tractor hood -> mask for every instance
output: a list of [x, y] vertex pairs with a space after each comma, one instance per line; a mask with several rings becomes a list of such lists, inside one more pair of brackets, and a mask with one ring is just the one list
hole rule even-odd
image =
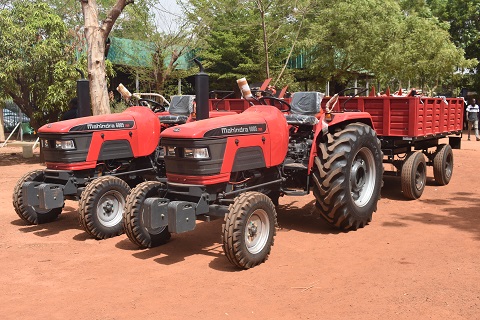
[[[143, 157], [152, 154], [158, 145], [161, 130], [158, 116], [147, 107], [134, 106], [129, 108], [122, 113], [84, 117], [51, 123], [43, 126], [39, 129], [38, 133], [45, 151], [47, 164], [51, 169], [94, 168], [97, 162], [111, 159]], [[76, 150], [60, 150], [55, 147], [57, 141], [73, 140]], [[75, 152], [75, 157], [71, 156]]]
[[113, 130], [130, 130], [139, 125], [139, 121], [143, 122], [142, 119], [154, 117], [156, 118], [155, 114], [149, 109], [145, 107], [131, 107], [121, 113], [92, 116], [73, 119], [50, 123], [43, 126], [37, 131], [40, 133], [56, 133], [87, 132]]
[[268, 106], [253, 106], [240, 114], [232, 115], [202, 120], [189, 123], [175, 127], [169, 128], [162, 132], [161, 137], [171, 139], [194, 139], [214, 137], [222, 137], [238, 135], [247, 135], [268, 133], [268, 131], [273, 129], [267, 124], [276, 123], [276, 125], [284, 123], [286, 127], [286, 122], [285, 118], [282, 114], [276, 107]]

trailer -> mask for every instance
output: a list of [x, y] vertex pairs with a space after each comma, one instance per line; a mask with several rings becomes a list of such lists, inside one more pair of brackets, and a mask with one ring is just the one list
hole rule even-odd
[[[381, 142], [381, 146], [384, 156], [383, 162], [393, 166], [385, 166], [384, 174], [397, 176], [401, 176], [401, 186], [404, 196], [409, 199], [419, 199], [423, 192], [426, 184], [426, 166], [432, 166], [435, 180], [438, 185], [445, 185], [449, 183], [453, 172], [453, 154], [452, 149], [460, 149], [464, 114], [464, 98], [426, 97], [415, 96], [411, 97], [381, 96], [377, 97], [339, 97], [338, 102], [333, 109], [332, 116], [351, 111], [366, 112], [370, 114], [373, 122], [373, 126]], [[448, 138], [448, 143], [439, 140]]]

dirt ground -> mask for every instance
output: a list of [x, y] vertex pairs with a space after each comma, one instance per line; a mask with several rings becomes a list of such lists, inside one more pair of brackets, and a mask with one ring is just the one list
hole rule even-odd
[[148, 250], [138, 250], [125, 236], [99, 241], [90, 239], [77, 222], [77, 203], [68, 201], [62, 214], [56, 222], [38, 226], [27, 225], [15, 214], [12, 204], [12, 191], [18, 178], [30, 170], [41, 167], [37, 156], [27, 161], [21, 157], [20, 148], [0, 148], [0, 286], [0, 319], [327, 319], [480, 319], [480, 182], [479, 178], [480, 142], [467, 141], [464, 134], [461, 150], [454, 150], [454, 174], [449, 185], [441, 187], [434, 185], [432, 167], [428, 168], [428, 184], [422, 197], [414, 202], [403, 199], [398, 178], [386, 177], [378, 209], [369, 225], [354, 232], [338, 232], [323, 221], [315, 211], [312, 196], [295, 198], [283, 197], [278, 212], [279, 228], [270, 257], [266, 263], [247, 271], [239, 271], [230, 265], [221, 248], [221, 221], [199, 223], [195, 231], [173, 236], [168, 245]]

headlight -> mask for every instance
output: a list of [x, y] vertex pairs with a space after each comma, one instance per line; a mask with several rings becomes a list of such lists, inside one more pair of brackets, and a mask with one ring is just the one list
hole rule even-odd
[[168, 156], [172, 157], [176, 156], [176, 147], [168, 146], [166, 147], [165, 148], [165, 152], [166, 156]]
[[209, 155], [208, 148], [185, 148], [184, 151], [184, 156], [185, 158], [204, 159], [208, 159], [209, 157]]
[[56, 149], [71, 150], [75, 149], [75, 145], [73, 140], [56, 140], [55, 143], [55, 147]]

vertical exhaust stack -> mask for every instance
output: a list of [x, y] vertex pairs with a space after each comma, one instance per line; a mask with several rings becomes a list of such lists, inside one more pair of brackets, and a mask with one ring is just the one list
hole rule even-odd
[[77, 80], [77, 87], [78, 109], [78, 117], [83, 117], [90, 116], [92, 115], [91, 110], [90, 101], [89, 80], [85, 79], [84, 74], [80, 69], [75, 69], [80, 73], [81, 77], [82, 78]]
[[199, 66], [200, 70], [195, 76], [195, 81], [196, 103], [196, 120], [209, 119], [209, 78], [208, 74], [204, 72], [204, 69], [200, 61], [194, 58], [194, 62]]

